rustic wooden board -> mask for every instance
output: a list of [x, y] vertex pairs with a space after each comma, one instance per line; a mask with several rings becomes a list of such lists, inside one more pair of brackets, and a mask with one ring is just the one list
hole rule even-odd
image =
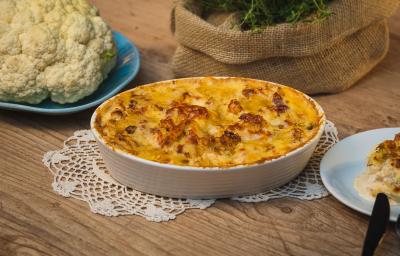
[[[64, 139], [72, 135], [75, 130], [88, 128], [92, 109], [72, 116], [52, 117], [23, 113], [0, 111], [0, 255], [241, 255], [359, 255], [368, 221], [367, 217], [348, 208], [332, 197], [309, 202], [292, 199], [281, 199], [258, 204], [241, 203], [225, 200], [217, 202], [214, 206], [204, 211], [190, 210], [171, 222], [158, 224], [149, 222], [138, 216], [116, 217], [112, 218], [96, 215], [90, 212], [86, 204], [77, 200], [62, 198], [53, 192], [51, 186], [52, 176], [41, 163], [44, 152], [61, 148]], [[386, 59], [352, 89], [336, 95], [324, 95], [316, 97], [327, 113], [328, 118], [336, 123], [342, 138], [354, 133], [375, 128], [400, 126], [400, 11], [391, 20], [391, 49]], [[174, 51], [176, 44], [169, 30], [169, 15], [173, 1], [157, 0], [142, 1], [138, 0], [94, 0], [102, 15], [114, 29], [122, 33], [136, 43], [142, 54], [142, 68], [138, 77], [130, 86], [171, 78], [172, 74], [168, 63]], [[400, 255], [400, 240], [395, 237], [392, 224], [377, 255]]]

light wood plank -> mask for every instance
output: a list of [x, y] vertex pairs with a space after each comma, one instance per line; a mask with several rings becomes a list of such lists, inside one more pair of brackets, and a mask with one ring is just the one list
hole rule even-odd
[[[0, 110], [0, 255], [237, 255], [359, 255], [368, 221], [367, 217], [348, 208], [332, 197], [308, 202], [291, 199], [283, 199], [257, 204], [240, 203], [227, 200], [218, 201], [213, 207], [203, 211], [189, 210], [174, 221], [166, 223], [152, 223], [136, 216], [110, 218], [92, 214], [85, 203], [72, 199], [65, 199], [55, 194], [51, 187], [52, 176], [41, 163], [44, 152], [61, 148], [63, 140], [72, 135], [75, 130], [89, 128], [89, 119], [93, 109], [69, 116], [51, 117]], [[336, 123], [342, 138], [361, 131], [382, 127], [400, 127], [400, 10], [391, 20], [391, 47], [386, 59], [352, 89], [336, 95], [322, 95], [315, 97], [326, 110], [328, 118]], [[165, 0], [118, 0], [112, 1], [94, 0], [102, 15], [114, 29], [124, 34], [139, 47], [142, 55], [142, 67], [138, 77], [128, 87], [160, 80], [172, 78], [169, 61], [174, 51], [176, 44], [169, 30], [169, 13], [173, 3]], [[400, 243], [394, 233], [392, 224], [377, 255], [400, 255]]]

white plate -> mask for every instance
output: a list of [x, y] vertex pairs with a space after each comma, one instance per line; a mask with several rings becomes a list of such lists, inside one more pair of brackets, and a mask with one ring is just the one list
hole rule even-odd
[[[326, 153], [321, 162], [320, 169], [322, 181], [331, 194], [337, 199], [349, 207], [367, 215], [371, 215], [374, 202], [361, 197], [355, 189], [353, 185], [355, 178], [365, 170], [367, 158], [369, 154], [377, 144], [388, 139], [393, 139], [395, 134], [400, 132], [400, 128], [384, 128], [363, 132], [346, 138], [335, 145]], [[390, 220], [395, 222], [400, 212], [400, 205], [391, 205], [391, 211]]]

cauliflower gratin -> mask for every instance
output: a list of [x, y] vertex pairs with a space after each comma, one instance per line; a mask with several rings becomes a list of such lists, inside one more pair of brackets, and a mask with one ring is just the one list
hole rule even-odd
[[105, 143], [114, 149], [120, 150], [148, 160], [177, 165], [200, 167], [227, 167], [259, 163], [282, 156], [305, 144], [316, 135], [322, 124], [322, 117], [315, 104], [301, 93], [290, 88], [262, 81], [238, 78], [213, 78], [194, 78], [162, 82], [138, 87], [112, 98], [97, 109], [94, 126]]
[[356, 178], [354, 185], [359, 194], [368, 199], [374, 200], [374, 199], [378, 193], [382, 192], [390, 196], [395, 201], [400, 202], [400, 133], [395, 136], [394, 140], [387, 140], [379, 144], [369, 156], [368, 159], [366, 172]]
[[0, 0], [0, 100], [36, 104], [49, 97], [55, 102], [63, 104], [75, 102], [93, 93], [111, 70], [116, 65], [116, 49], [111, 30], [99, 15], [97, 9], [83, 0]]

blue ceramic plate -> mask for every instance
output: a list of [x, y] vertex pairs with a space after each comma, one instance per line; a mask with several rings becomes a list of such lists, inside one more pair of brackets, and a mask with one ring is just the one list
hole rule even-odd
[[109, 73], [108, 77], [93, 94], [75, 103], [67, 104], [60, 104], [53, 102], [48, 99], [39, 104], [34, 105], [30, 104], [6, 102], [0, 102], [0, 109], [23, 111], [52, 115], [58, 115], [69, 114], [84, 110], [98, 105], [109, 98], [113, 96], [121, 90], [135, 77], [139, 70], [140, 64], [140, 57], [138, 49], [136, 48], [134, 44], [121, 34], [117, 32], [113, 32], [114, 38], [116, 43], [118, 54], [117, 59], [117, 63], [113, 70]]
[[[371, 214], [374, 202], [361, 197], [355, 189], [353, 185], [355, 178], [363, 172], [366, 168], [367, 157], [376, 145], [385, 140], [389, 139], [393, 139], [395, 134], [400, 132], [400, 128], [384, 128], [360, 133], [346, 138], [335, 145], [326, 153], [321, 162], [320, 169], [322, 181], [331, 194], [337, 199], [349, 207], [367, 215]], [[400, 212], [400, 206], [392, 204], [390, 220], [395, 222]]]

